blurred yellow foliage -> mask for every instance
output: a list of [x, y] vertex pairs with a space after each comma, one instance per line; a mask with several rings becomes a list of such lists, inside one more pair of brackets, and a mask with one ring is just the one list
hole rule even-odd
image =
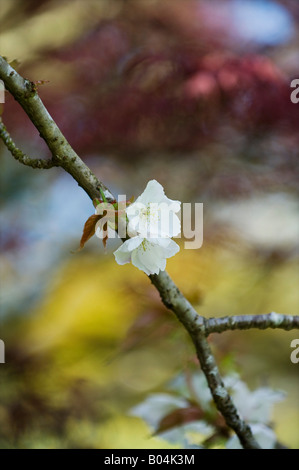
[[[144, 423], [127, 415], [129, 409], [151, 391], [158, 390], [179, 371], [187, 367], [194, 355], [192, 347], [178, 322], [161, 304], [158, 296], [146, 276], [131, 265], [121, 267], [116, 264], [112, 255], [101, 257], [86, 251], [73, 256], [66, 265], [58, 269], [48, 287], [48, 292], [29, 317], [14, 322], [16, 327], [12, 329], [8, 347], [12, 352], [7, 364], [8, 370], [1, 393], [4, 405], [0, 409], [0, 418], [6, 425], [7, 442], [16, 431], [11, 427], [11, 411], [16, 401], [28, 420], [29, 426], [22, 425], [17, 433], [20, 446], [132, 448], [168, 447], [160, 438], [150, 438]], [[286, 313], [298, 314], [298, 271], [296, 263], [289, 261], [279, 262], [263, 261], [239, 245], [227, 247], [210, 243], [198, 251], [184, 250], [168, 262], [169, 273], [202, 315], [213, 316], [236, 314], [265, 313], [274, 309]], [[236, 363], [245, 377], [256, 386], [265, 378], [272, 385], [290, 392], [282, 413], [276, 414], [278, 435], [282, 441], [295, 447], [298, 443], [298, 437], [289, 431], [287, 416], [299, 417], [299, 411], [295, 392], [298, 388], [298, 375], [289, 359], [290, 340], [297, 332], [271, 331], [264, 332], [236, 332], [212, 336], [216, 354], [220, 360], [228, 353], [234, 353]]]

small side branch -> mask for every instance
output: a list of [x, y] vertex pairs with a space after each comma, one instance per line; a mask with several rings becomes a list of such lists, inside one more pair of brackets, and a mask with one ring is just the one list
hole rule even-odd
[[19, 75], [7, 62], [1, 55], [0, 57], [0, 78], [4, 83], [6, 88], [20, 104], [46, 143], [57, 165], [61, 167], [71, 175], [89, 196], [92, 199], [97, 198], [101, 198], [101, 191], [104, 192], [107, 201], [110, 202], [115, 199], [104, 184], [98, 180], [91, 170], [80, 158], [73, 149], [45, 107], [37, 92], [37, 88], [35, 84]]
[[279, 328], [288, 331], [292, 329], [299, 329], [299, 316], [286, 315], [273, 312], [268, 314], [256, 315], [249, 315], [229, 316], [217, 318], [212, 318], [204, 319], [205, 331], [206, 335], [213, 333], [221, 333], [230, 330], [245, 330], [253, 328], [263, 330], [268, 328], [275, 329]]
[[17, 147], [3, 123], [0, 118], [0, 136], [6, 146], [14, 158], [21, 163], [25, 165], [33, 168], [42, 169], [49, 169], [55, 166], [58, 166], [56, 162], [52, 159], [40, 159], [32, 158], [25, 154]]

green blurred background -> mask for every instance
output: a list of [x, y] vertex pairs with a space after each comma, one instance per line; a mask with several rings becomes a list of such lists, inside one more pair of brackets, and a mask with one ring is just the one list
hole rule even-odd
[[[299, 107], [290, 102], [290, 81], [298, 77], [298, 33], [299, 9], [296, 1], [128, 1], [82, 0], [70, 1], [0, 0], [0, 53], [15, 63], [18, 71], [32, 81], [49, 80], [38, 88], [41, 97], [74, 148], [113, 193], [138, 196], [152, 177], [164, 186], [168, 198], [204, 203], [204, 244], [199, 250], [183, 250], [167, 263], [168, 272], [202, 315], [215, 316], [276, 312], [298, 314], [299, 301], [298, 236], [298, 132]], [[84, 223], [93, 212], [92, 202], [70, 177], [58, 169], [39, 171], [19, 165], [0, 145], [1, 297], [0, 338], [5, 341], [6, 363], [0, 365], [0, 448], [166, 448], [171, 445], [151, 434], [144, 422], [129, 415], [129, 410], [151, 392], [162, 391], [175, 374], [196, 367], [192, 345], [173, 315], [162, 306], [159, 297], [146, 276], [131, 265], [117, 266], [112, 253], [118, 243], [109, 241], [106, 255], [98, 239], [92, 239], [81, 252], [76, 253]], [[279, 440], [288, 447], [299, 448], [298, 364], [290, 363], [291, 340], [299, 337], [298, 331], [249, 331], [211, 335], [211, 343], [224, 373], [235, 368], [252, 388], [265, 384], [288, 392], [286, 400], [276, 406], [273, 421]], [[47, 156], [47, 149], [21, 109], [7, 93], [2, 118], [20, 148], [30, 155]]]

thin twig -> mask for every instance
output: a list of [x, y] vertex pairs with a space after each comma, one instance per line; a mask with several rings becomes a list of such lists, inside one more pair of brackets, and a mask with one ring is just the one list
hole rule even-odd
[[16, 160], [25, 165], [33, 168], [44, 169], [49, 169], [53, 167], [59, 165], [52, 159], [38, 159], [30, 157], [22, 152], [16, 145], [13, 141], [11, 137], [3, 123], [0, 117], [0, 136], [6, 146]]
[[212, 318], [204, 319], [205, 329], [206, 336], [212, 333], [221, 333], [228, 330], [245, 330], [254, 328], [263, 330], [268, 328], [275, 329], [279, 328], [288, 331], [292, 329], [299, 329], [299, 316], [286, 315], [273, 312], [268, 314], [254, 315], [248, 315], [228, 316], [216, 318]]
[[86, 192], [91, 199], [97, 198], [101, 198], [100, 188], [103, 191], [108, 202], [115, 200], [110, 192], [103, 183], [99, 181], [90, 169], [85, 164], [76, 153], [70, 145], [45, 107], [37, 92], [37, 86], [17, 73], [7, 62], [1, 55], [0, 57], [0, 79], [2, 79], [6, 88], [20, 104], [28, 116], [39, 132], [40, 136], [44, 139], [52, 155], [53, 160], [70, 174]]

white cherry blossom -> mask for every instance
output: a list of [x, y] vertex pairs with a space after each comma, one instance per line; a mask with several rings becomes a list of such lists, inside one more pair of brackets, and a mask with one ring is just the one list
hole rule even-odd
[[133, 236], [139, 235], [146, 238], [169, 237], [177, 236], [181, 230], [181, 226], [180, 221], [176, 213], [180, 211], [180, 201], [171, 200], [166, 197], [162, 185], [155, 180], [150, 180], [143, 193], [137, 198], [135, 202], [128, 207], [126, 212], [128, 220], [128, 235]]
[[130, 262], [139, 269], [143, 271], [148, 275], [155, 274], [165, 270], [166, 266], [166, 259], [175, 255], [180, 250], [179, 246], [170, 238], [179, 234], [181, 229], [180, 221], [176, 213], [180, 211], [180, 201], [173, 201], [166, 197], [163, 187], [155, 180], [150, 180], [145, 189], [138, 199], [126, 209], [126, 213], [128, 221], [127, 231], [130, 238], [123, 243], [114, 253], [117, 263], [122, 265]]
[[118, 264], [122, 265], [130, 262], [139, 269], [143, 271], [148, 275], [153, 274], [158, 274], [160, 270], [164, 271], [166, 267], [166, 259], [175, 255], [180, 249], [178, 245], [174, 241], [169, 238], [157, 238], [148, 239], [140, 236], [136, 236], [125, 241], [114, 253], [115, 258]]

